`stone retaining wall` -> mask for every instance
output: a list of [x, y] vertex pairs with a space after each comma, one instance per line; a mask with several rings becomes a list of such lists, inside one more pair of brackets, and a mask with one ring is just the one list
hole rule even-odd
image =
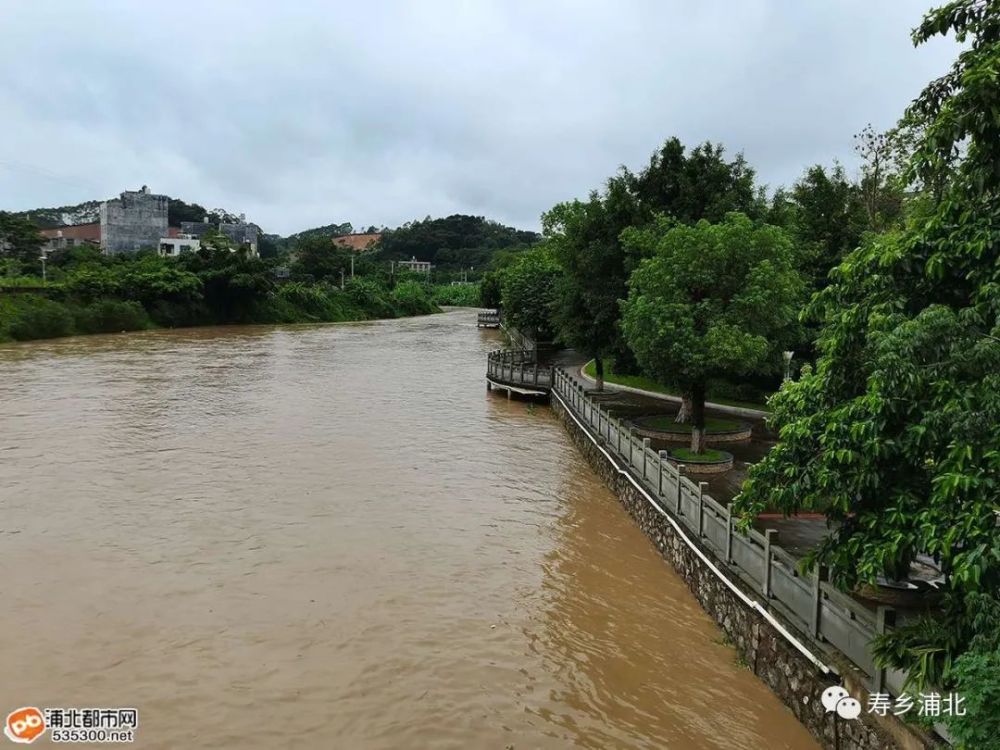
[[[802, 724], [829, 750], [916, 750], [940, 746], [935, 741], [912, 730], [893, 717], [878, 717], [864, 712], [859, 720], [848, 721], [825, 711], [819, 698], [827, 687], [842, 682], [836, 676], [824, 674], [770, 623], [729, 589], [682, 539], [668, 520], [661, 515], [590, 439], [589, 434], [569, 415], [558, 397], [552, 396], [552, 407], [591, 466], [618, 497], [625, 508], [664, 558], [684, 580], [701, 605], [731, 640], [742, 660], [787, 705]], [[849, 666], [835, 663], [849, 692], [866, 707], [867, 696]], [[753, 600], [760, 599], [758, 592], [750, 591], [733, 575], [732, 581]], [[727, 567], [709, 550], [700, 548], [718, 569]], [[828, 661], [837, 661], [830, 654], [819, 652], [819, 656]], [[785, 628], [807, 643], [791, 625]]]

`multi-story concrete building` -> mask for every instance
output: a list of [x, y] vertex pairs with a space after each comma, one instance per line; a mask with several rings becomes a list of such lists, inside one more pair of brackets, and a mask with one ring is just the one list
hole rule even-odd
[[246, 247], [250, 255], [258, 256], [258, 243], [260, 232], [260, 228], [254, 224], [246, 222], [244, 214], [240, 214], [239, 221], [235, 223], [210, 222], [206, 215], [204, 222], [181, 222], [181, 232], [192, 237], [202, 239], [209, 231], [218, 231], [239, 247]]
[[147, 186], [143, 186], [139, 191], [125, 191], [120, 194], [120, 198], [103, 202], [100, 209], [100, 242], [103, 253], [111, 255], [132, 252], [142, 249], [158, 249], [160, 238], [168, 236], [168, 197], [164, 195], [152, 194]]

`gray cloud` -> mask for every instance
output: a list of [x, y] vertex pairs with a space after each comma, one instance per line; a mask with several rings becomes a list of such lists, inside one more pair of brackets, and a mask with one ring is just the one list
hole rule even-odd
[[537, 227], [539, 214], [559, 200], [585, 195], [623, 163], [638, 168], [664, 138], [676, 134], [689, 144], [712, 138], [743, 152], [769, 185], [790, 184], [808, 164], [839, 159], [852, 167], [851, 135], [869, 122], [889, 127], [925, 82], [944, 71], [957, 50], [945, 40], [914, 51], [908, 37], [926, 7], [915, 0], [804, 3], [800, 0], [579, 2], [575, 0], [333, 3], [301, 0], [161, 3], [47, 1], [0, 4], [0, 208], [16, 209], [73, 203], [143, 184], [186, 200], [246, 213], [268, 230], [286, 233], [334, 221], [394, 225], [413, 218], [459, 212], [482, 214], [523, 227]]

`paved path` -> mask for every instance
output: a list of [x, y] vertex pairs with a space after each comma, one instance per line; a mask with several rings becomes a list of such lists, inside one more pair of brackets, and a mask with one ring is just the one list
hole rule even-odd
[[[748, 419], [764, 419], [769, 416], [768, 412], [756, 409], [728, 405], [711, 402], [706, 402], [706, 408], [719, 413], [742, 417]], [[680, 397], [618, 384], [605, 380], [605, 389], [622, 391], [677, 404], [681, 403]], [[590, 383], [596, 384], [596, 380], [588, 375], [584, 370], [585, 364], [579, 367], [578, 374], [582, 379]]]

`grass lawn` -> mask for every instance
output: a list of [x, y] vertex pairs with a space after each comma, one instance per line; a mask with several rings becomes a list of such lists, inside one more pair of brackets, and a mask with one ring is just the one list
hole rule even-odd
[[[643, 427], [668, 432], [691, 434], [693, 426], [689, 423], [676, 423], [672, 415], [658, 415], [660, 416], [640, 418], [637, 422]], [[705, 417], [705, 428], [708, 433], [734, 432], [738, 430], [744, 423], [733, 420]]]
[[689, 448], [678, 448], [669, 450], [670, 457], [680, 460], [688, 461], [693, 463], [700, 462], [708, 462], [721, 461], [731, 457], [728, 453], [710, 448], [706, 448], [704, 452], [700, 454], [693, 453]]
[[[622, 375], [617, 375], [613, 373], [611, 362], [605, 361], [605, 380], [611, 383], [678, 397], [682, 396], [676, 388], [666, 386], [644, 376]], [[709, 392], [707, 399], [712, 402], [730, 406], [769, 411], [765, 403], [742, 401], [715, 396]], [[584, 367], [585, 374], [596, 379], [596, 371], [594, 361], [590, 360]]]

